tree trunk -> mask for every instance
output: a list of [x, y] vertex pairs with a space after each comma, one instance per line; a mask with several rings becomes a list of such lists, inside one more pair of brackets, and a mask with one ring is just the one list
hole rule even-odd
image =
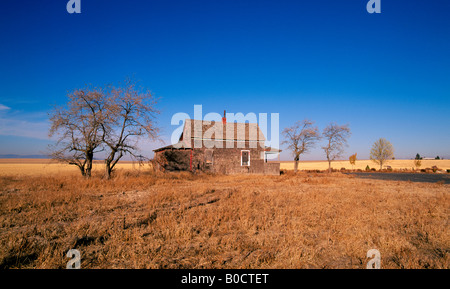
[[[110, 179], [111, 177], [112, 171], [113, 171], [116, 164], [120, 159], [123, 155], [123, 152], [121, 151], [118, 152], [117, 148], [112, 148], [112, 149], [109, 155], [105, 160], [105, 171], [107, 179]], [[116, 153], [119, 153], [118, 157], [116, 159], [115, 157]]]
[[331, 161], [330, 160], [328, 161], [329, 165], [328, 172], [331, 173]]
[[86, 177], [85, 163], [87, 162], [81, 163], [73, 162], [69, 162], [69, 164], [74, 165], [75, 165], [79, 168], [81, 173], [83, 177]]
[[87, 155], [86, 161], [85, 176], [86, 178], [90, 178], [91, 176], [92, 167], [93, 163], [93, 153], [91, 153]]
[[87, 167], [85, 170], [85, 176], [86, 178], [90, 178], [91, 176], [92, 164], [89, 165], [89, 163]]
[[107, 167], [106, 170], [106, 177], [108, 180], [112, 178], [111, 177], [112, 169], [109, 167]]
[[86, 173], [84, 167], [80, 166], [78, 166], [80, 170], [83, 177], [86, 177]]
[[111, 179], [111, 175], [112, 171], [111, 164], [109, 161], [106, 161], [105, 164], [105, 175], [107, 179]]
[[298, 169], [298, 160], [295, 160], [294, 165], [294, 173], [297, 173]]

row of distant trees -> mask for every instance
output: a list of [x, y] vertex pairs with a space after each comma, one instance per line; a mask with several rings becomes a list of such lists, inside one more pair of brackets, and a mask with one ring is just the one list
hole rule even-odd
[[[348, 124], [343, 125], [339, 125], [335, 123], [331, 123], [323, 129], [323, 133], [320, 133], [318, 127], [314, 125], [313, 121], [306, 119], [296, 123], [292, 126], [284, 129], [282, 133], [284, 136], [285, 140], [282, 144], [287, 145], [288, 149], [292, 151], [294, 158], [294, 172], [298, 172], [298, 163], [301, 156], [307, 153], [318, 144], [319, 141], [324, 140], [322, 148], [328, 162], [328, 170], [331, 171], [331, 162], [342, 157], [345, 147], [348, 146], [348, 138], [352, 135]], [[394, 157], [394, 149], [391, 143], [383, 138], [381, 138], [373, 144], [370, 154], [370, 159], [380, 165], [380, 170], [386, 162]], [[350, 164], [355, 165], [357, 153], [349, 157]]]
[[87, 86], [82, 89], [77, 89], [68, 95], [68, 101], [66, 105], [56, 107], [49, 113], [51, 125], [49, 136], [57, 139], [56, 143], [49, 148], [51, 157], [56, 160], [77, 166], [84, 177], [90, 177], [93, 165], [94, 156], [101, 152], [104, 156], [105, 174], [108, 179], [119, 161], [125, 154], [142, 162], [145, 158], [139, 154], [137, 143], [139, 139], [145, 137], [153, 140], [157, 138], [158, 130], [155, 116], [159, 113], [155, 108], [156, 100], [150, 92], [139, 87], [135, 81], [129, 79], [117, 86], [111, 85], [100, 87]]
[[[423, 157], [418, 153], [417, 153], [414, 160], [414, 165], [418, 170], [421, 167], [422, 163], [422, 161]], [[441, 159], [438, 155], [437, 157], [436, 155], [435, 160], [439, 160]]]
[[[418, 152], [415, 157], [415, 160], [422, 160], [423, 158]], [[433, 159], [438, 160], [442, 159], [438, 156], [437, 156]]]
[[320, 140], [324, 139], [324, 144], [321, 148], [323, 149], [329, 165], [329, 171], [331, 171], [331, 162], [342, 156], [344, 150], [347, 145], [347, 141], [351, 134], [348, 124], [343, 125], [339, 125], [335, 123], [331, 123], [326, 127], [324, 128], [322, 133], [320, 133], [318, 127], [314, 125], [313, 121], [306, 119], [305, 120], [296, 122], [293, 126], [286, 128], [282, 131], [285, 141], [281, 144], [287, 145], [288, 149], [292, 151], [294, 158], [294, 172], [297, 172], [298, 168], [298, 163], [301, 156], [309, 152], [313, 148], [315, 147]]

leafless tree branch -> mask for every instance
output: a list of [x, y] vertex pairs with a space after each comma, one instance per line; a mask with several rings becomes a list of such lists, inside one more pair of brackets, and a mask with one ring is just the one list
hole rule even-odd
[[287, 145], [287, 148], [292, 151], [294, 158], [295, 163], [294, 168], [294, 172], [297, 172], [298, 168], [298, 163], [300, 156], [307, 153], [310, 149], [314, 147], [316, 143], [320, 140], [320, 134], [318, 128], [312, 125], [315, 123], [309, 120], [305, 119], [306, 120], [296, 122], [293, 126], [283, 129], [282, 133], [286, 139], [282, 143], [282, 145]]

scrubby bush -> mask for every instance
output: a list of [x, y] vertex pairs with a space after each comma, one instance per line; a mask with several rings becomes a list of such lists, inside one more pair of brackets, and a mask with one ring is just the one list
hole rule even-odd
[[414, 165], [418, 170], [422, 164], [421, 160], [416, 158], [414, 161]]

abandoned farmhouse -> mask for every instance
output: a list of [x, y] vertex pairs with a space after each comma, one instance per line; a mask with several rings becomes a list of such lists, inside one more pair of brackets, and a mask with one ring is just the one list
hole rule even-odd
[[154, 157], [155, 168], [164, 171], [190, 171], [194, 172], [198, 171], [215, 173], [234, 174], [255, 174], [280, 175], [280, 164], [276, 163], [268, 162], [269, 155], [278, 154], [282, 151], [265, 146], [265, 138], [257, 123], [245, 123], [227, 122], [225, 116], [219, 121], [210, 121], [186, 119], [184, 124], [183, 131], [179, 139], [178, 143], [156, 149]]

